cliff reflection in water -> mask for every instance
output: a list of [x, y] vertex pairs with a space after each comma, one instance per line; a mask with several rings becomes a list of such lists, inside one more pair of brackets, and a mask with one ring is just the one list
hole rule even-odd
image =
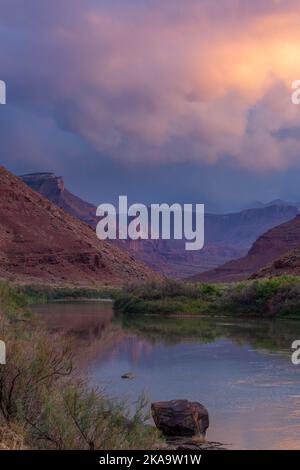
[[59, 334], [68, 336], [73, 343], [76, 354], [77, 363], [82, 366], [86, 365], [92, 358], [104, 355], [106, 351], [122, 342], [126, 335], [121, 325], [113, 321], [114, 315], [111, 301], [78, 301], [76, 302], [57, 302], [49, 304], [35, 306], [33, 310], [47, 325], [50, 331], [54, 334]]
[[[256, 320], [229, 317], [217, 318], [188, 318], [136, 315], [114, 317], [111, 302], [85, 302], [71, 304], [59, 303], [36, 307], [36, 311], [45, 319], [51, 330], [73, 337], [81, 358], [80, 366], [88, 373], [92, 384], [105, 388], [111, 396], [128, 400], [133, 404], [144, 391], [150, 401], [184, 398], [202, 402], [209, 409], [211, 422], [207, 437], [211, 440], [230, 444], [229, 448], [246, 449], [295, 449], [300, 447], [300, 416], [299, 412], [300, 392], [300, 368], [291, 364], [291, 342], [300, 336], [300, 323], [290, 320]], [[120, 375], [130, 371], [136, 377], [132, 380], [123, 380]]]

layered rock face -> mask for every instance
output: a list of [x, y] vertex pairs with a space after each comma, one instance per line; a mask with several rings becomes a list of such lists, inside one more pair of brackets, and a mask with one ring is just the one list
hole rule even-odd
[[52, 173], [34, 173], [21, 176], [21, 178], [30, 188], [39, 193], [69, 214], [87, 223], [93, 227], [95, 227], [98, 220], [96, 217], [96, 209], [94, 205], [84, 201], [70, 192], [65, 188], [65, 184], [63, 178]]
[[262, 239], [256, 247], [256, 253], [258, 254], [265, 249], [268, 243], [272, 252], [273, 250], [274, 255], [271, 260], [251, 276], [251, 278], [268, 277], [274, 277], [284, 275], [300, 275], [300, 214], [292, 221], [279, 227], [268, 235], [270, 236]]
[[0, 278], [22, 283], [44, 283], [56, 285], [62, 285], [96, 287], [107, 285], [121, 285], [132, 282], [139, 282], [155, 279], [158, 275], [126, 253], [106, 242], [98, 240], [94, 230], [84, 223], [66, 213], [39, 194], [31, 189], [19, 178], [14, 176], [2, 167], [0, 168]]
[[[135, 241], [127, 240], [117, 241], [113, 243], [155, 270], [168, 276], [178, 278], [185, 278], [201, 272], [210, 270], [223, 264], [229, 260], [237, 259], [245, 255], [253, 242], [268, 229], [291, 219], [299, 212], [296, 207], [279, 203], [256, 209], [250, 209], [230, 214], [205, 214], [205, 248], [200, 251], [186, 252], [185, 247], [185, 241], [177, 240], [139, 240]], [[62, 178], [56, 176], [52, 173], [38, 173], [22, 176], [23, 181], [33, 189], [73, 216], [89, 224], [94, 228], [97, 224], [96, 207], [82, 200], [66, 189]]]
[[295, 218], [268, 231], [257, 239], [245, 257], [225, 264], [217, 269], [194, 276], [192, 279], [197, 281], [212, 282], [228, 282], [242, 280], [251, 277], [257, 277], [278, 275], [286, 273], [293, 274], [300, 272], [299, 265], [298, 249], [300, 246], [300, 215], [297, 215]]

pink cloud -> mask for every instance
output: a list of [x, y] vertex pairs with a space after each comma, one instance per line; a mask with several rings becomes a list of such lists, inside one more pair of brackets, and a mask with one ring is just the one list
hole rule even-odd
[[[41, 82], [24, 99], [27, 106], [37, 106], [55, 116], [59, 125], [91, 142], [98, 150], [122, 161], [149, 163], [176, 161], [196, 161], [212, 163], [225, 158], [247, 168], [258, 170], [286, 168], [296, 162], [300, 153], [300, 140], [290, 137], [278, 139], [279, 130], [300, 126], [300, 108], [291, 105], [291, 81], [300, 78], [300, 13], [298, 0], [263, 0], [258, 2], [246, 0], [172, 1], [158, 2], [154, 0], [151, 6], [139, 6], [135, 1], [127, 2], [128, 7], [109, 7], [107, 2], [90, 3], [77, 1], [68, 20], [63, 15], [46, 20], [42, 12], [39, 26], [22, 25], [23, 37], [12, 42], [16, 52], [23, 50], [21, 64], [4, 56], [4, 62], [14, 75], [23, 67], [25, 81]], [[10, 28], [14, 26], [13, 20], [5, 15]]]

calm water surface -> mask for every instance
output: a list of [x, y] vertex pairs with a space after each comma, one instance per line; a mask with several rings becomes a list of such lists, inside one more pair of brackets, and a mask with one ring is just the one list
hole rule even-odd
[[[128, 400], [132, 405], [143, 392], [151, 401], [184, 398], [201, 402], [208, 408], [211, 422], [207, 436], [208, 440], [222, 442], [234, 449], [300, 449], [300, 366], [294, 366], [291, 362], [291, 342], [300, 338], [300, 322], [286, 321], [236, 320], [232, 318], [172, 318], [137, 316], [115, 318], [111, 302], [94, 302], [57, 303], [34, 307], [36, 311], [45, 320], [51, 330], [66, 332], [75, 338], [77, 349], [80, 353], [80, 366], [88, 372], [91, 382], [105, 388], [112, 396]], [[135, 380], [122, 380], [121, 375], [126, 372], [134, 372]]]

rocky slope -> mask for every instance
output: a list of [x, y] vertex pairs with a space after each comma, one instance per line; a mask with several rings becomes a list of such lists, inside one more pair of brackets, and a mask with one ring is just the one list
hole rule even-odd
[[218, 268], [198, 275], [193, 277], [193, 280], [208, 282], [228, 282], [246, 279], [250, 277], [256, 277], [280, 275], [285, 273], [294, 274], [300, 273], [300, 256], [299, 252], [300, 242], [300, 214], [293, 219], [270, 230], [258, 238], [251, 248], [246, 256], [237, 260], [229, 262]]
[[[297, 207], [285, 204], [278, 204], [255, 209], [247, 209], [238, 213], [226, 214], [205, 214], [205, 247], [202, 251], [187, 252], [184, 245], [184, 241], [172, 240], [158, 240], [116, 241], [117, 245], [158, 272], [177, 278], [184, 278], [200, 272], [209, 270], [223, 264], [229, 260], [236, 259], [246, 254], [252, 243], [263, 233], [270, 228], [293, 218], [298, 212]], [[24, 182], [70, 214], [88, 223], [93, 227], [97, 225], [96, 207], [73, 195], [65, 186], [62, 178], [56, 176], [52, 173], [38, 173], [22, 176]]]
[[261, 269], [256, 273], [251, 276], [251, 279], [260, 278], [268, 278], [281, 276], [286, 275], [300, 276], [300, 248], [296, 248], [287, 254], [277, 259], [272, 263]]
[[300, 276], [300, 216], [299, 216], [285, 226], [280, 227], [285, 230], [285, 241], [289, 249], [285, 250], [281, 249], [279, 255], [274, 258], [266, 265], [251, 276], [251, 279], [263, 277], [274, 277], [284, 275], [293, 275]]
[[31, 189], [19, 179], [0, 166], [0, 278], [8, 279], [20, 283], [43, 283], [59, 285], [98, 287], [106, 285], [119, 285], [130, 282], [149, 280], [158, 277], [148, 267], [137, 261], [131, 256], [108, 243], [97, 239], [94, 231], [91, 227], [66, 213], [39, 194]]

